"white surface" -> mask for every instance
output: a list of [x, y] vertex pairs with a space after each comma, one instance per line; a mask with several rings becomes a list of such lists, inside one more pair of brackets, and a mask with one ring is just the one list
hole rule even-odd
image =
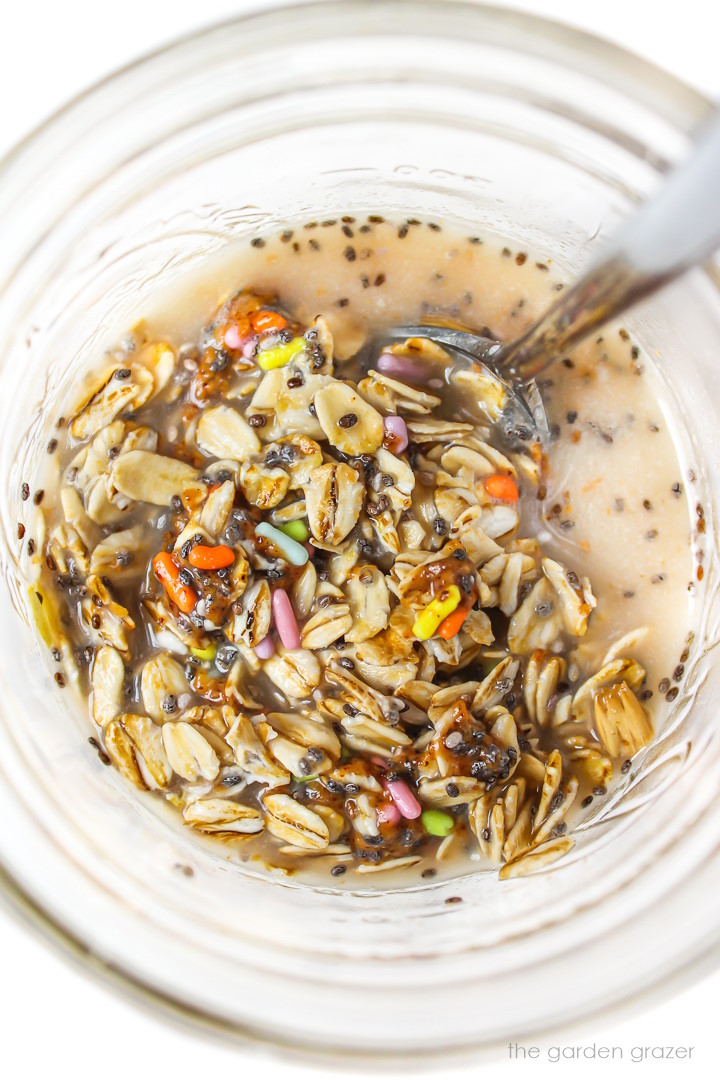
[[[253, 1080], [317, 1075], [317, 1069], [208, 1043], [162, 1024], [121, 1000], [72, 967], [0, 910], [0, 1022], [2, 1074], [9, 1079], [33, 1080], [49, 1070], [79, 1080], [176, 1075], [253, 1075]], [[122, 64], [174, 37], [248, 7], [242, 0], [124, 0], [116, 5], [87, 0], [38, 0], [4, 6], [0, 48], [0, 154], [67, 99]], [[509, 1060], [482, 1071], [503, 1078], [570, 1074], [623, 1076], [690, 1073], [699, 1076], [716, 1074], [716, 1010], [713, 1004], [720, 994], [720, 972], [668, 1001], [622, 1023], [599, 1023], [564, 1044], [565, 1060], [555, 1061], [560, 1049], [540, 1046], [526, 1061]], [[681, 18], [676, 8], [641, 0], [607, 0], [591, 5], [585, 0], [528, 0], [524, 3], [501, 3], [567, 21], [620, 43], [663, 66], [720, 100], [720, 67], [717, 60], [717, 9], [712, 0], [683, 0]], [[662, 1062], [655, 1057], [636, 1062], [642, 1048], [692, 1047], [692, 1057]], [[578, 1045], [590, 1055], [594, 1043], [596, 1057], [567, 1058]], [[480, 1066], [462, 1068], [462, 1075], [479, 1074]]]

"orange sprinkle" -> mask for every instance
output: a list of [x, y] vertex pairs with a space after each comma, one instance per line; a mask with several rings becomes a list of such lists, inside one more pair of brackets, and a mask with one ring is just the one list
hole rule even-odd
[[250, 317], [250, 320], [253, 330], [258, 333], [271, 332], [277, 332], [287, 327], [287, 321], [282, 315], [270, 310], [264, 309], [257, 312], [253, 312]]
[[226, 545], [218, 545], [214, 546], [198, 544], [192, 547], [188, 555], [188, 561], [193, 567], [204, 570], [216, 570], [231, 566], [235, 559], [235, 555], [232, 549]]
[[484, 478], [484, 485], [487, 493], [493, 500], [511, 503], [517, 502], [519, 497], [519, 492], [518, 487], [514, 480], [509, 476], [502, 474], [494, 474]]
[[447, 640], [451, 639], [458, 633], [469, 613], [469, 610], [456, 610], [446, 617], [440, 624], [437, 630], [437, 634]]
[[159, 552], [153, 560], [153, 570], [170, 598], [184, 614], [188, 614], [194, 610], [197, 602], [197, 596], [193, 590], [179, 579], [180, 568], [168, 552]]

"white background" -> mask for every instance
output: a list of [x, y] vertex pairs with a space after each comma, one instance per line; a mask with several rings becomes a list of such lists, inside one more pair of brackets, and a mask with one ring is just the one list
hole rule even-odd
[[[115, 996], [58, 957], [0, 910], [0, 1071], [5, 1078], [33, 1079], [49, 1072], [81, 1080], [174, 1075], [245, 1076], [252, 1069], [253, 1080], [304, 1078], [317, 1073], [315, 1068], [208, 1043], [182, 1031], [165, 1026]], [[122, 0], [114, 4], [93, 0], [22, 0], [4, 6], [0, 30], [0, 155], [64, 101], [115, 68], [174, 37], [259, 4], [248, 0]], [[482, 1073], [504, 1079], [576, 1073], [593, 1076], [718, 1075], [717, 1001], [720, 994], [720, 972], [650, 1010], [619, 1023], [598, 1022], [571, 1040], [571, 1044], [617, 1046], [623, 1049], [623, 1060], [549, 1063], [546, 1047], [538, 1060], [462, 1067], [462, 1076]], [[544, 14], [586, 28], [648, 57], [720, 101], [720, 66], [717, 42], [719, 20], [716, 0], [688, 0], [672, 5], [659, 0], [530, 0], [502, 4]], [[694, 1046], [690, 1061], [631, 1063], [633, 1046]]]

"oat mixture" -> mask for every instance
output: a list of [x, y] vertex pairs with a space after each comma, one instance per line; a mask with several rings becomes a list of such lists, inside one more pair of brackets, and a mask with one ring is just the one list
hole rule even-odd
[[504, 403], [501, 386], [422, 338], [389, 347], [367, 366], [335, 345], [328, 320], [322, 314], [304, 323], [282, 297], [261, 294], [251, 284], [225, 300], [193, 342], [154, 341], [140, 324], [56, 431], [62, 478], [54, 500], [46, 495], [47, 530], [37, 550], [43, 572], [30, 591], [36, 621], [59, 666], [57, 683], [72, 680], [89, 699], [98, 752], [132, 784], [169, 800], [192, 829], [248, 847], [267, 864], [291, 869], [310, 857], [333, 877], [413, 866], [425, 878], [455, 852], [472, 848], [508, 878], [554, 861], [572, 848], [572, 812], [600, 797], [653, 736], [645, 668], [634, 657], [646, 630], [628, 627], [598, 660], [579, 648], [597, 604], [589, 578], [552, 556], [524, 526], [546, 497], [546, 451], [531, 440], [508, 448], [493, 425]]

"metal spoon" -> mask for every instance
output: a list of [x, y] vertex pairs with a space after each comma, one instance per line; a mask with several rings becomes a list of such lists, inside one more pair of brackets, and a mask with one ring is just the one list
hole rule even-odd
[[556, 359], [630, 307], [710, 256], [720, 244], [720, 110], [708, 123], [688, 160], [674, 169], [658, 193], [641, 205], [616, 233], [600, 259], [537, 320], [518, 338], [505, 344], [465, 331], [428, 323], [395, 327], [372, 342], [374, 350], [413, 337], [429, 338], [466, 361], [482, 365], [503, 381], [507, 397], [500, 423], [508, 439], [547, 438], [548, 426], [542, 399], [534, 379]]

